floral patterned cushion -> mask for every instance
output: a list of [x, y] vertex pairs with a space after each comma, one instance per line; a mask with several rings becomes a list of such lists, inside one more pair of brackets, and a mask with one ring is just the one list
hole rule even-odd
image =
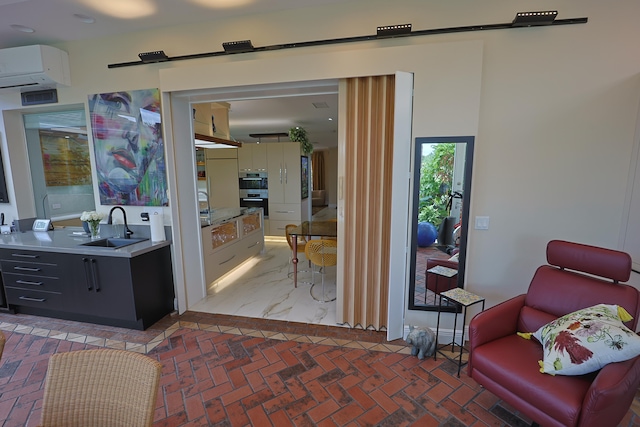
[[633, 319], [623, 308], [616, 305], [599, 304], [595, 306], [576, 311], [561, 317], [545, 325], [532, 334], [543, 346], [543, 360], [539, 362], [541, 372], [553, 375], [557, 374], [566, 375], [580, 375], [596, 371], [609, 363], [627, 360], [640, 355], [640, 336], [624, 326], [623, 322]]

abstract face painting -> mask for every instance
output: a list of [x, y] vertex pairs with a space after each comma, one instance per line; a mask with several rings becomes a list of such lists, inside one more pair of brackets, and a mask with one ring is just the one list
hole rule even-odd
[[89, 107], [101, 204], [110, 205], [168, 206], [167, 184], [162, 131], [160, 97], [158, 89], [149, 89], [89, 95]]

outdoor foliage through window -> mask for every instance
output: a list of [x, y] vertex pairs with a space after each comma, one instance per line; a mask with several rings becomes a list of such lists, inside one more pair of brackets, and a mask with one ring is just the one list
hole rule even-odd
[[455, 143], [440, 143], [436, 144], [424, 144], [421, 163], [420, 176], [419, 202], [418, 217], [419, 222], [426, 221], [432, 223], [437, 227], [440, 223], [448, 214], [447, 206], [452, 182], [455, 147]]

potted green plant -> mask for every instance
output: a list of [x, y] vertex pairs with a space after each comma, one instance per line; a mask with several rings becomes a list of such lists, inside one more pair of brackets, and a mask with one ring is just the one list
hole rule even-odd
[[301, 146], [301, 150], [303, 154], [308, 155], [313, 152], [313, 145], [309, 142], [306, 131], [304, 128], [298, 126], [292, 127], [289, 131], [289, 136], [290, 140], [295, 142], [299, 142]]

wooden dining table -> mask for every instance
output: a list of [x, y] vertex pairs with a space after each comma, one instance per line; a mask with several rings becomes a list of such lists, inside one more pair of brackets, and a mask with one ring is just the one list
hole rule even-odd
[[297, 267], [298, 259], [297, 254], [298, 236], [303, 236], [307, 238], [320, 237], [337, 238], [337, 221], [306, 221], [288, 233], [292, 236], [293, 258], [292, 256], [293, 270], [293, 276], [294, 286], [297, 287]]

